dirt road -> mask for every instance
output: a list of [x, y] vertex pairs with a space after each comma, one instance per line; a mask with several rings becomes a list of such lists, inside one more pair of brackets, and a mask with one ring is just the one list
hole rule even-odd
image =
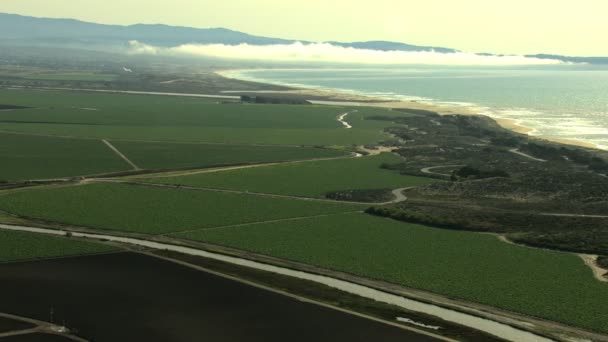
[[431, 171], [436, 169], [451, 168], [455, 169], [456, 168], [463, 167], [466, 165], [440, 165], [442, 166], [437, 166], [427, 167], [420, 170], [423, 173], [432, 175], [436, 175], [445, 177], [449, 177], [452, 175], [450, 174], [442, 173]]
[[140, 168], [127, 157], [113, 145], [108, 141], [104, 139], [101, 141], [108, 147], [116, 154], [133, 168], [133, 170], [141, 170]]
[[528, 159], [539, 162], [547, 162], [547, 160], [537, 158], [520, 151], [519, 149], [515, 148], [514, 149], [510, 149], [509, 152], [516, 154]]

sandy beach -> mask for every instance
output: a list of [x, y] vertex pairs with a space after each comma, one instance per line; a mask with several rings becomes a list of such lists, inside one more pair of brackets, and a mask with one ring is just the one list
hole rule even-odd
[[[295, 88], [288, 90], [276, 91], [270, 90], [248, 91], [231, 91], [231, 93], [243, 93], [290, 94], [298, 96], [318, 98], [322, 98], [325, 100], [316, 102], [330, 105], [349, 106], [358, 105], [363, 106], [394, 109], [403, 109], [424, 110], [433, 112], [443, 115], [488, 115], [469, 107], [453, 105], [437, 104], [415, 101], [397, 101], [393, 99], [356, 94], [327, 89], [318, 89]], [[500, 118], [491, 116], [491, 118], [504, 128], [520, 134], [530, 135], [537, 130], [533, 128], [529, 127], [523, 125], [516, 120], [507, 118]], [[580, 140], [545, 136], [535, 136], [536, 138], [562, 144], [594, 149], [600, 149], [598, 146], [592, 143]], [[222, 70], [214, 72], [222, 77], [229, 78], [234, 78], [235, 74], [243, 70]]]

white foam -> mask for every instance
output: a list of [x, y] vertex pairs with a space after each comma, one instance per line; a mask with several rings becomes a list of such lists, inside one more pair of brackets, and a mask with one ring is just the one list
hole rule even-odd
[[[262, 78], [251, 75], [254, 71], [267, 71], [259, 68], [258, 70], [241, 70], [222, 72], [223, 76], [231, 78], [293, 87], [307, 89], [334, 91], [361, 96], [368, 96], [390, 101], [410, 101], [442, 107], [459, 107], [469, 111], [489, 116], [495, 118], [514, 120], [517, 124], [532, 129], [528, 134], [532, 136], [543, 136], [568, 139], [573, 139], [591, 143], [602, 149], [608, 149], [608, 127], [603, 127], [599, 120], [606, 117], [606, 113], [594, 113], [586, 118], [581, 118], [579, 113], [555, 113], [545, 110], [515, 107], [509, 108], [493, 108], [469, 102], [459, 101], [443, 101], [427, 97], [398, 94], [391, 92], [366, 92], [352, 89], [338, 88], [329, 88], [317, 85], [293, 83]], [[314, 72], [319, 69], [275, 69], [269, 71], [299, 71], [304, 70]], [[352, 69], [358, 71], [364, 69]]]

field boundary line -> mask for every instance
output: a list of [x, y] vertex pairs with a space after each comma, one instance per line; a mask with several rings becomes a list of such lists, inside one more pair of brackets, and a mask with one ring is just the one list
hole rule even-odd
[[222, 167], [217, 167], [203, 168], [180, 171], [173, 171], [154, 173], [148, 175], [144, 175], [138, 178], [142, 179], [165, 178], [181, 177], [209, 173], [224, 172], [252, 168], [288, 165], [313, 162], [328, 161], [357, 158], [361, 156], [358, 153], [354, 152], [349, 154], [341, 156], [294, 160], [282, 161], [266, 162], [251, 164], [238, 165]]
[[250, 192], [238, 190], [211, 188], [196, 187], [179, 185], [158, 183], [140, 182], [135, 182], [127, 180], [111, 179], [91, 179], [87, 182], [98, 183], [110, 183], [131, 185], [138, 186], [164, 188], [182, 190], [201, 191], [223, 193], [264, 197], [284, 199], [329, 203], [357, 205], [363, 206], [364, 205], [373, 205], [378, 203], [369, 203], [345, 201], [341, 201], [322, 198], [305, 197], [288, 195], [275, 194], [254, 192]]
[[350, 211], [334, 213], [327, 214], [323, 214], [308, 216], [295, 217], [289, 218], [260, 221], [253, 222], [211, 227], [194, 229], [190, 230], [173, 232], [155, 235], [158, 236], [166, 236], [178, 234], [184, 234], [196, 232], [201, 231], [211, 231], [223, 229], [228, 228], [232, 228], [263, 224], [272, 223], [284, 222], [305, 220], [309, 219], [326, 217], [343, 215], [359, 213], [364, 213], [364, 211], [361, 210], [357, 211]]
[[[180, 144], [226, 146], [262, 147], [273, 147], [298, 148], [321, 148], [313, 144], [309, 145], [305, 144], [271, 144], [257, 143], [235, 142], [194, 141], [168, 140], [135, 139], [124, 138], [112, 138], [113, 141], [144, 143]], [[56, 134], [15, 131], [0, 129], [0, 134], [6, 134], [30, 136], [56, 138], [80, 140], [100, 140], [100, 137], [90, 136], [80, 136], [62, 135]], [[109, 127], [114, 125], [102, 125]]]
[[64, 327], [48, 322], [26, 317], [19, 316], [7, 313], [0, 312], [0, 318], [4, 318], [33, 325], [35, 327], [19, 330], [17, 330], [0, 333], [0, 338], [34, 334], [39, 333], [43, 334], [60, 336], [67, 339], [80, 342], [89, 342], [89, 341], [80, 337], [71, 334], [69, 329], [62, 331]]
[[134, 163], [125, 155], [107, 140], [102, 138], [102, 142], [109, 148], [117, 155], [126, 162], [135, 170], [142, 170]]

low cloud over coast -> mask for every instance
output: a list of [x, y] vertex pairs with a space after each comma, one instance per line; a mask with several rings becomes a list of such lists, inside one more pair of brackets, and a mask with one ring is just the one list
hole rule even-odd
[[326, 43], [314, 43], [310, 44], [296, 43], [285, 45], [255, 45], [243, 44], [235, 45], [213, 44], [205, 45], [189, 44], [172, 47], [160, 47], [149, 45], [136, 41], [129, 41], [129, 54], [179, 55], [209, 57], [231, 59], [271, 61], [280, 62], [308, 62], [331, 63], [360, 64], [420, 64], [443, 65], [541, 65], [560, 64], [562, 61], [532, 58], [521, 56], [491, 56], [465, 52], [451, 53], [440, 53], [432, 51], [415, 52], [407, 51], [381, 51], [337, 46]]

